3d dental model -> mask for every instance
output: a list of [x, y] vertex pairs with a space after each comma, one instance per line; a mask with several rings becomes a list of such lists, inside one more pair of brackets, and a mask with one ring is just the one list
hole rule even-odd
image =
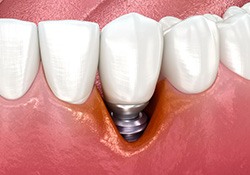
[[11, 100], [20, 98], [27, 92], [36, 76], [39, 65], [39, 39], [40, 41], [41, 57], [47, 82], [51, 90], [58, 99], [73, 104], [83, 104], [88, 98], [93, 88], [99, 60], [99, 71], [104, 93], [104, 100], [119, 131], [127, 141], [131, 142], [137, 140], [146, 128], [149, 118], [143, 111], [153, 94], [161, 70], [162, 75], [178, 90], [184, 93], [193, 94], [204, 92], [213, 84], [216, 78], [220, 60], [228, 68], [245, 79], [250, 79], [250, 64], [249, 60], [250, 50], [249, 42], [250, 38], [250, 32], [249, 28], [250, 22], [250, 2], [241, 8], [233, 6], [228, 9], [223, 16], [223, 19], [218, 16], [209, 14], [193, 16], [183, 20], [173, 17], [164, 17], [159, 23], [136, 13], [131, 13], [120, 17], [109, 23], [102, 29], [101, 36], [99, 27], [96, 23], [73, 20], [45, 21], [39, 23], [38, 28], [34, 23], [11, 19], [0, 19], [0, 82], [5, 85], [0, 87], [0, 95], [5, 98]]
[[144, 130], [147, 125], [148, 119], [146, 115], [142, 111], [145, 107], [152, 96], [153, 95], [158, 78], [161, 66], [162, 52], [163, 44], [162, 27], [158, 22], [135, 13], [131, 13], [118, 18], [105, 26], [102, 31], [101, 38], [100, 70], [100, 75], [106, 103], [111, 113], [112, 117], [120, 132], [126, 140], [131, 141], [137, 140]]

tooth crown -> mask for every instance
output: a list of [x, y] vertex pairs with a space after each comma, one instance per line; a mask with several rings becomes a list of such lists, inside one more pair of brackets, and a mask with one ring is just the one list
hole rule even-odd
[[250, 63], [249, 59], [250, 53], [250, 47], [249, 43], [250, 39], [250, 28], [249, 30], [250, 22], [250, 15], [246, 13], [244, 14], [239, 14], [225, 20], [223, 21], [225, 22], [218, 23], [218, 26], [220, 34], [220, 58], [223, 64], [227, 66], [229, 69], [243, 77], [250, 80]]
[[181, 22], [181, 20], [175, 17], [169, 16], [162, 18], [159, 22], [161, 25], [162, 23], [163, 31], [165, 31], [170, 28], [174, 25], [180, 22]]
[[34, 79], [37, 73], [39, 65], [39, 48], [38, 43], [37, 28], [35, 24], [30, 22], [23, 21], [11, 19], [0, 19], [0, 74], [0, 80], [1, 84], [0, 89], [0, 95], [7, 99], [15, 99], [19, 98], [25, 94], [28, 90]]
[[86, 101], [92, 90], [97, 69], [99, 52], [99, 26], [95, 23], [71, 20], [65, 20], [61, 21], [45, 21], [39, 23], [39, 31], [42, 60], [48, 84], [55, 95], [60, 99], [67, 102], [75, 104], [80, 104]]
[[223, 20], [220, 16], [213, 14], [204, 14], [204, 16], [208, 19], [212, 20], [214, 22], [219, 22]]
[[243, 8], [246, 12], [250, 13], [250, 3], [246, 3], [246, 4], [242, 6], [242, 10]]
[[225, 13], [223, 15], [223, 19], [227, 19], [235, 15], [239, 14], [243, 14], [247, 13], [247, 11], [239, 7], [235, 6], [231, 6], [231, 7], [227, 9]]
[[[164, 46], [162, 66], [162, 74], [180, 91], [186, 93], [199, 93], [209, 88], [215, 80], [219, 62], [219, 54], [223, 64], [236, 73], [245, 78], [250, 80], [250, 62], [248, 58], [250, 54], [250, 28], [250, 3], [246, 3], [242, 8], [235, 6], [230, 7], [224, 14], [223, 19], [216, 15], [208, 14], [201, 16], [194, 16], [182, 21], [177, 18], [169, 16], [164, 18], [158, 23], [151, 19], [135, 13], [128, 14], [116, 19], [102, 29], [101, 48], [100, 74], [106, 100], [110, 103], [125, 105], [146, 103], [151, 97], [155, 88], [160, 69], [162, 52]], [[94, 23], [72, 20], [64, 20], [62, 21], [45, 21], [39, 23], [39, 30], [42, 59], [48, 84], [55, 95], [61, 100], [76, 104], [84, 103], [92, 91], [98, 62], [100, 33], [98, 24]], [[0, 19], [0, 95], [7, 99], [16, 99], [24, 95], [31, 85], [36, 75], [39, 65], [39, 50], [37, 28], [34, 23], [11, 19]], [[163, 37], [165, 43], [163, 47]]]
[[155, 88], [159, 74], [161, 62], [163, 44], [162, 29], [161, 25], [158, 22], [135, 13], [131, 13], [118, 18], [107, 25], [102, 29], [100, 62], [100, 74], [104, 91], [105, 98], [109, 103], [120, 104], [138, 104], [147, 102], [151, 97]]
[[215, 80], [219, 63], [218, 50], [219, 41], [218, 38], [218, 31], [215, 22], [212, 21], [203, 16], [194, 16], [176, 24], [171, 28], [164, 32], [164, 53], [162, 65], [162, 73], [172, 84], [176, 88], [182, 92], [187, 93], [199, 93], [209, 88]]

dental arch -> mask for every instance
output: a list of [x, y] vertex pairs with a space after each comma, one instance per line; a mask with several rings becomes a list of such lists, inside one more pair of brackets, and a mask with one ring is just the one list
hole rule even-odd
[[[39, 40], [44, 69], [47, 81], [53, 93], [61, 100], [74, 104], [82, 104], [87, 100], [93, 87], [98, 64], [99, 54], [99, 26], [95, 23], [71, 20], [53, 21], [45, 21], [39, 23], [39, 38], [36, 34], [38, 31], [34, 23], [11, 19], [0, 19], [0, 64], [3, 69], [0, 70], [1, 78], [0, 95], [5, 98], [11, 100], [17, 99], [23, 96], [28, 90], [34, 80], [38, 70], [40, 58], [39, 57]], [[154, 42], [158, 45], [157, 55], [161, 55], [162, 50], [164, 50], [161, 71], [163, 76], [165, 76], [176, 89], [182, 92], [190, 94], [194, 94], [203, 92], [211, 87], [216, 78], [219, 62], [220, 61], [231, 70], [245, 79], [250, 79], [250, 62], [247, 61], [250, 49], [246, 43], [250, 40], [250, 31], [243, 27], [250, 25], [250, 4], [248, 3], [241, 8], [237, 7], [230, 7], [225, 13], [222, 19], [216, 15], [206, 14], [202, 16], [193, 16], [182, 21], [173, 17], [167, 17], [162, 19], [157, 27], [161, 24], [164, 30], [163, 38], [165, 43], [161, 49], [160, 39]], [[144, 93], [149, 96], [141, 102], [139, 98], [134, 99], [136, 104], [147, 103], [153, 94], [158, 77], [154, 75], [152, 88]], [[131, 100], [127, 102], [118, 101], [118, 103], [126, 105], [131, 104]], [[197, 35], [197, 37], [182, 37], [185, 36], [194, 36], [198, 33], [203, 36], [202, 39]], [[131, 18], [138, 18], [138, 14], [130, 14]], [[17, 32], [13, 29], [23, 29], [23, 33]], [[160, 68], [154, 72], [157, 75], [159, 75]], [[75, 58], [77, 62], [73, 62], [71, 58]], [[64, 30], [58, 30], [63, 25]], [[240, 36], [242, 32], [244, 29], [244, 36]], [[74, 39], [68, 36], [74, 34]], [[109, 55], [114, 55], [119, 53], [109, 53]], [[68, 42], [64, 42], [66, 36]], [[125, 93], [131, 86], [125, 89]], [[72, 68], [67, 69], [70, 64]], [[143, 44], [137, 41], [138, 45]], [[233, 38], [231, 33], [235, 33]], [[118, 43], [121, 38], [117, 38]], [[72, 42], [77, 40], [77, 44]], [[132, 81], [137, 82], [132, 77]], [[133, 93], [138, 92], [135, 89]], [[120, 36], [124, 36], [122, 32]], [[156, 59], [153, 55], [152, 59]], [[154, 55], [157, 53], [150, 53]]]

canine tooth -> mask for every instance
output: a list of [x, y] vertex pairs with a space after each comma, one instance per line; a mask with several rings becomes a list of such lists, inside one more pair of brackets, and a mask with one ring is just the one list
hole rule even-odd
[[220, 58], [223, 64], [229, 68], [231, 70], [241, 76], [249, 80], [250, 80], [250, 63], [249, 59], [250, 53], [250, 47], [249, 43], [250, 39], [250, 15], [246, 13], [244, 14], [240, 14], [227, 19], [228, 20], [224, 20], [224, 22], [218, 23], [219, 32], [220, 36]]
[[13, 100], [21, 97], [27, 92], [36, 76], [38, 70], [40, 57], [39, 56], [38, 36], [37, 31], [37, 27], [35, 23], [18, 20], [12, 19], [0, 19], [0, 80], [1, 84], [0, 89], [0, 95], [5, 98]]
[[215, 80], [219, 63], [218, 50], [219, 52], [218, 43], [218, 31], [215, 22], [212, 21], [203, 16], [194, 16], [182, 21], [175, 25], [171, 28], [165, 32], [164, 37], [164, 53], [162, 65], [162, 73], [170, 82], [177, 89], [182, 92], [191, 94], [195, 93], [199, 93], [209, 88]]
[[246, 12], [250, 13], [250, 3], [246, 3], [246, 4], [242, 6], [242, 10], [243, 8]]
[[100, 65], [99, 65], [102, 84], [106, 101], [115, 104], [139, 104], [147, 102], [151, 97], [153, 95], [159, 74], [161, 65], [163, 44], [162, 27], [158, 22], [143, 16], [135, 13], [131, 13], [120, 17], [116, 19], [104, 27], [102, 31], [101, 44]]
[[158, 22], [161, 23], [163, 27], [163, 31], [165, 31], [174, 25], [181, 21], [181, 20], [175, 17], [169, 16], [163, 18]]
[[72, 20], [64, 20], [60, 21], [44, 21], [39, 23], [39, 31], [40, 41], [42, 60], [47, 81], [51, 89], [55, 96], [64, 101], [74, 104], [80, 104], [85, 102], [91, 93], [93, 87], [98, 64], [99, 48], [99, 26], [95, 23]]
[[229, 7], [223, 15], [223, 18], [224, 20], [238, 14], [243, 14], [247, 12], [243, 9], [239, 7], [235, 6], [230, 6], [232, 7]]

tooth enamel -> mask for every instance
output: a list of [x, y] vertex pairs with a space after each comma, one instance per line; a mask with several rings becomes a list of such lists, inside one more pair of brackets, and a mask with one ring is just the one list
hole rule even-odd
[[99, 65], [102, 84], [106, 101], [115, 104], [139, 104], [147, 102], [151, 97], [155, 89], [160, 70], [161, 64], [163, 43], [162, 28], [158, 22], [135, 13], [131, 13], [120, 17], [105, 26], [102, 31], [101, 44], [100, 65]]
[[243, 9], [236, 6], [231, 6], [231, 7], [227, 9], [225, 13], [223, 14], [223, 18], [224, 20], [229, 18], [237, 14], [238, 15], [239, 14], [243, 14], [247, 12]]
[[250, 47], [249, 43], [250, 39], [250, 15], [246, 13], [247, 14], [240, 14], [227, 19], [222, 23], [218, 23], [219, 32], [220, 36], [220, 58], [223, 64], [229, 68], [231, 70], [241, 76], [245, 78], [250, 80], [250, 63], [249, 59], [250, 53]]
[[222, 18], [220, 16], [213, 14], [204, 14], [204, 16], [208, 19], [212, 20], [214, 22], [218, 22], [222, 21]]
[[250, 13], [250, 3], [246, 3], [246, 4], [242, 6], [242, 10], [243, 8], [246, 12]]
[[74, 104], [80, 104], [85, 102], [91, 93], [93, 87], [98, 64], [99, 48], [99, 26], [95, 23], [70, 20], [66, 20], [62, 21], [45, 21], [39, 23], [39, 29], [40, 45], [43, 65], [47, 81], [51, 89], [55, 96], [64, 101]]
[[180, 22], [181, 20], [175, 17], [169, 16], [163, 18], [158, 22], [161, 23], [163, 27], [163, 31], [165, 31], [174, 25]]
[[182, 92], [191, 94], [195, 93], [199, 93], [204, 91], [210, 87], [214, 81], [216, 77], [219, 63], [218, 42], [218, 31], [215, 22], [209, 20], [205, 17], [201, 16], [195, 16], [187, 19], [175, 25], [167, 31], [164, 35], [164, 52], [162, 66], [162, 73], [170, 82], [175, 88]]
[[38, 41], [37, 28], [36, 24], [29, 22], [11, 19], [0, 19], [0, 80], [1, 84], [0, 89], [0, 95], [5, 98], [13, 100], [21, 97], [27, 92], [31, 85], [37, 73], [39, 65], [39, 50]]

